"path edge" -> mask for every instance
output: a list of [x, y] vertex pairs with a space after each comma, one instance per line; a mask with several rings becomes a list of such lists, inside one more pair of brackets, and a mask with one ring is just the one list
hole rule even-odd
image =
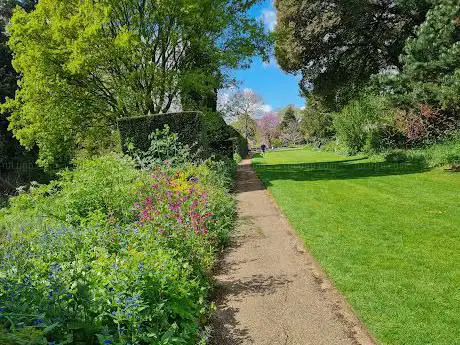
[[297, 232], [283, 211], [279, 206], [274, 197], [262, 180], [253, 165], [252, 157], [241, 161], [239, 165], [246, 165], [248, 169], [253, 169], [257, 177], [264, 188], [264, 192], [268, 197], [270, 201], [279, 212], [288, 225], [288, 233], [292, 236], [295, 241], [295, 249], [299, 254], [304, 256], [310, 264], [308, 268], [325, 299], [333, 302], [331, 306], [337, 318], [346, 328], [348, 332], [348, 336], [358, 345], [379, 345], [375, 337], [362, 321], [353, 309], [351, 305], [343, 294], [338, 290], [333, 282], [328, 276], [325, 271], [310, 251], [304, 241]]

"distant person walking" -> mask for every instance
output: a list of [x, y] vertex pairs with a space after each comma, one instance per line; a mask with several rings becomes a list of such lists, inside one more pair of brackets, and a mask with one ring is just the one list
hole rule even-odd
[[262, 144], [261, 146], [261, 150], [263, 154], [265, 154], [266, 148], [267, 148], [265, 144]]

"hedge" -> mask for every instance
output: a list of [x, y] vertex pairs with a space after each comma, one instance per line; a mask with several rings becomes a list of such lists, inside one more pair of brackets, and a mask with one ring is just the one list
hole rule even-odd
[[148, 136], [157, 129], [162, 129], [167, 124], [172, 132], [177, 133], [181, 142], [197, 149], [201, 149], [202, 155], [207, 155], [214, 154], [219, 156], [232, 157], [234, 153], [238, 153], [241, 157], [245, 157], [248, 152], [248, 143], [236, 130], [226, 124], [224, 120], [218, 113], [210, 112], [206, 113], [196, 112], [184, 112], [180, 113], [171, 113], [140, 117], [126, 118], [118, 120], [118, 126], [120, 133], [123, 151], [126, 152], [128, 143], [132, 143], [137, 149], [144, 150], [148, 150], [150, 143]]
[[248, 142], [237, 130], [230, 126], [228, 126], [228, 130], [230, 134], [230, 140], [232, 141], [234, 153], [238, 153], [239, 154], [241, 158], [245, 158], [248, 154], [248, 151], [249, 147]]
[[118, 119], [118, 126], [120, 133], [123, 152], [126, 152], [128, 144], [132, 143], [136, 149], [147, 151], [150, 145], [149, 135], [157, 129], [163, 129], [167, 124], [172, 132], [177, 133], [182, 143], [197, 149], [199, 148], [206, 152], [208, 151], [208, 146], [203, 114], [200, 112], [183, 112], [179, 113], [174, 113], [160, 114], [152, 116], [146, 116]]

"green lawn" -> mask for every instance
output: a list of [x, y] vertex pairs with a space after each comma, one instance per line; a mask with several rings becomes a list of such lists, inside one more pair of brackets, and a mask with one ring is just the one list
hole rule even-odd
[[382, 344], [420, 345], [425, 344], [453, 345], [460, 343], [460, 175], [439, 169], [431, 170], [421, 165], [411, 164], [387, 164], [364, 157], [343, 157], [330, 153], [294, 149], [268, 153], [263, 157], [255, 157], [254, 162], [257, 172], [312, 253], [321, 264], [337, 287], [346, 297], [365, 324]]

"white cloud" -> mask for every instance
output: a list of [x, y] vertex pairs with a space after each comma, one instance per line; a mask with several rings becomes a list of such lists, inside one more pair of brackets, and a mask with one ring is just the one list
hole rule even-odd
[[272, 32], [273, 30], [274, 32], [277, 22], [277, 15], [276, 11], [269, 9], [265, 9], [262, 11], [262, 15], [261, 17], [264, 24], [268, 31]]
[[306, 106], [302, 106], [301, 105], [300, 110], [305, 110], [306, 108]]
[[273, 107], [271, 105], [267, 104], [263, 104], [260, 108], [260, 110], [264, 113], [269, 113], [273, 111]]

